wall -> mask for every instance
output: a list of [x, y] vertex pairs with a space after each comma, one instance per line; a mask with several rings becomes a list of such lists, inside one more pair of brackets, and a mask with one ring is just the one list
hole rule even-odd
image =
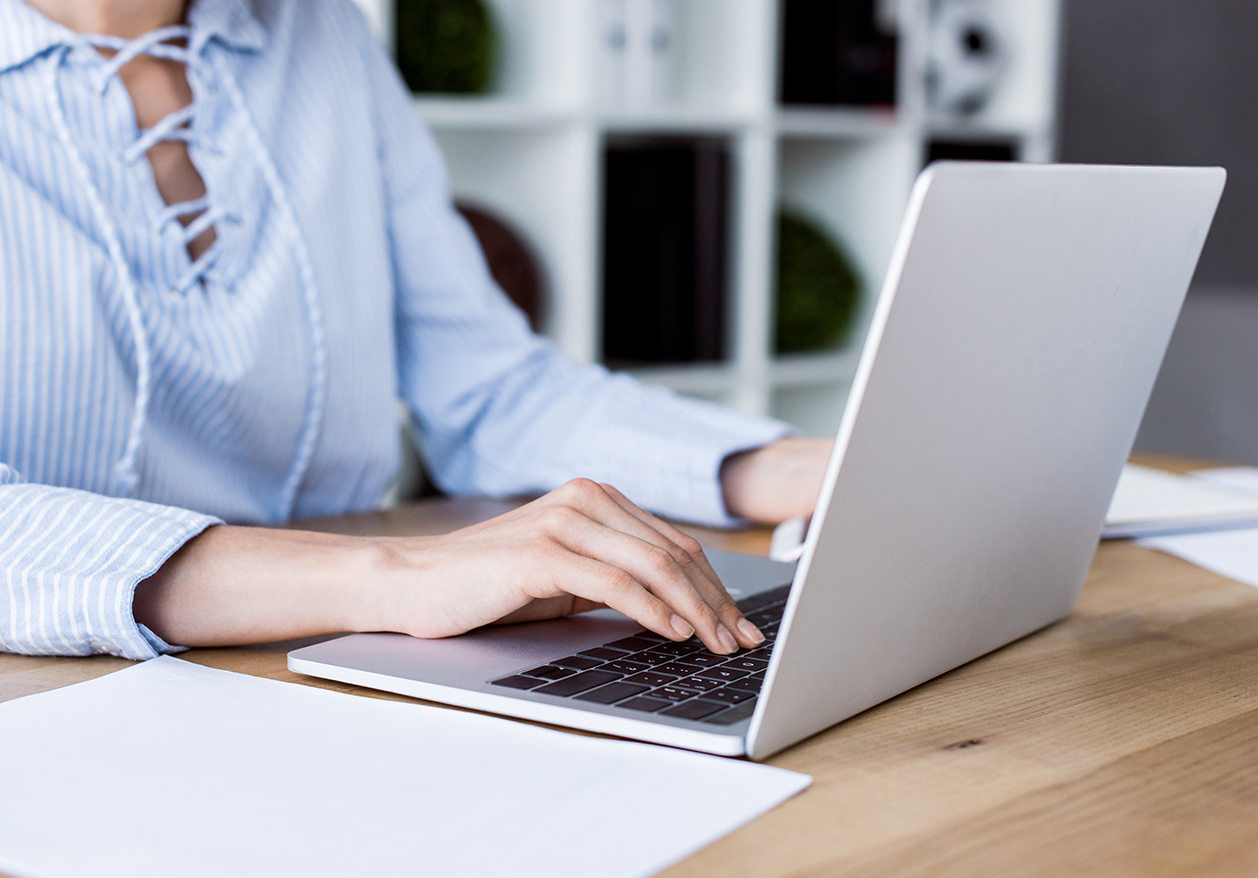
[[1136, 444], [1143, 449], [1258, 463], [1258, 50], [1258, 4], [1248, 0], [1072, 0], [1066, 7], [1060, 155], [1063, 161], [1124, 163], [1222, 165], [1229, 171], [1228, 183], [1191, 292]]

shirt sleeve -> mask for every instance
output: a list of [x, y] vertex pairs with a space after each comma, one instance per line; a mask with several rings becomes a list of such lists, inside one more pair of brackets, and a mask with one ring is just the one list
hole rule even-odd
[[443, 161], [434, 140], [418, 118], [409, 95], [382, 51], [374, 45], [365, 48], [378, 127], [378, 145], [384, 176], [394, 270], [399, 383], [436, 481], [446, 492], [505, 495], [549, 490], [576, 476], [613, 484], [639, 505], [662, 514], [711, 525], [734, 524], [726, 509], [718, 477], [722, 461], [732, 453], [765, 445], [791, 432], [785, 423], [743, 415], [714, 404], [688, 399], [595, 366], [579, 366], [530, 331], [524, 318], [493, 282], [472, 232], [453, 207]]
[[134, 620], [132, 597], [138, 583], [154, 573], [177, 549], [219, 519], [180, 509], [133, 500], [109, 498], [87, 492], [26, 483], [14, 469], [0, 462], [0, 632], [0, 650], [35, 655], [85, 655], [107, 653], [138, 661], [176, 650]]

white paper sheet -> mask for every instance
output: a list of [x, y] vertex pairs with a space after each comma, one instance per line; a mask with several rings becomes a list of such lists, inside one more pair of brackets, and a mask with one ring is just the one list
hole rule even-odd
[[220, 671], [165, 657], [81, 684], [0, 704], [0, 870], [25, 878], [324, 876], [641, 876], [655, 873], [796, 794], [811, 782], [807, 776], [759, 765], [654, 746], [588, 738], [458, 711], [360, 697]]
[[1246, 466], [1223, 467], [1198, 470], [1191, 473], [1192, 477], [1227, 487], [1233, 490], [1246, 492], [1258, 497], [1258, 467]]
[[1106, 517], [1105, 537], [1137, 536], [1253, 525], [1258, 522], [1258, 495], [1219, 478], [1183, 476], [1129, 464], [1124, 468]]
[[1160, 550], [1239, 582], [1258, 587], [1258, 528], [1241, 529], [1154, 537], [1139, 540], [1138, 544]]

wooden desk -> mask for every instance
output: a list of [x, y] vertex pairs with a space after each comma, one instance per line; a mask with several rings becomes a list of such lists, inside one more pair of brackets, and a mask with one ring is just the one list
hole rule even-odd
[[[670, 876], [1198, 875], [1258, 875], [1258, 591], [1125, 541], [1101, 545], [1078, 607], [1067, 620], [926, 684], [790, 749], [771, 763], [812, 774], [816, 782], [807, 792], [665, 873]], [[507, 507], [491, 501], [440, 501], [315, 526], [361, 533], [433, 533], [483, 518]], [[115, 658], [64, 659], [0, 655], [0, 701], [112, 672], [130, 663]], [[285, 646], [190, 651], [183, 658], [215, 667], [379, 697], [403, 698], [293, 675], [285, 669]], [[709, 546], [765, 552], [767, 532], [697, 534]]]

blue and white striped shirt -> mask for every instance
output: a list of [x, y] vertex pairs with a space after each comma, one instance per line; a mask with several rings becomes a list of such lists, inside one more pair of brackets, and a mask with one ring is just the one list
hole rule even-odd
[[[577, 475], [612, 482], [647, 508], [703, 522], [727, 522], [717, 476], [723, 457], [783, 436], [784, 426], [674, 396], [592, 367], [577, 367], [527, 330], [524, 320], [493, 285], [471, 233], [452, 209], [443, 163], [389, 62], [349, 0], [195, 0], [187, 25], [141, 44], [84, 37], [51, 22], [20, 0], [0, 0], [0, 572], [0, 649], [34, 654], [107, 652], [141, 660], [171, 648], [134, 622], [133, 589], [191, 537], [218, 521], [271, 523], [375, 507], [398, 467], [397, 399], [408, 405], [436, 481], [449, 492], [503, 494], [548, 490]], [[141, 51], [185, 61], [194, 99], [191, 108], [150, 132], [137, 131], [130, 97], [115, 72], [129, 52]], [[143, 151], [164, 136], [185, 139], [209, 192], [203, 204], [165, 205]], [[217, 243], [192, 262], [178, 217], [196, 209], [216, 228]]]

